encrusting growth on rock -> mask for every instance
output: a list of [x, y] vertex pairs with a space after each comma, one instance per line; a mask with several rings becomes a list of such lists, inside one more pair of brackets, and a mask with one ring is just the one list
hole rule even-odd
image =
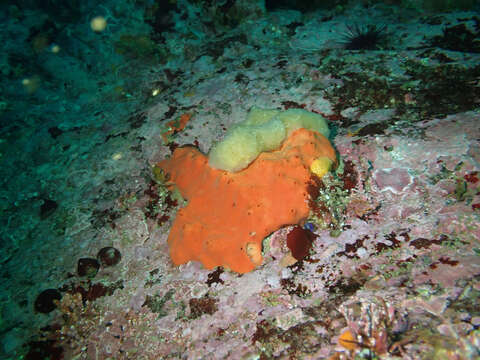
[[310, 165], [316, 159], [325, 156], [335, 162], [335, 152], [327, 138], [317, 132], [304, 129], [294, 131], [285, 141], [279, 150], [261, 153], [245, 170], [235, 173], [215, 169], [209, 166], [207, 157], [194, 147], [177, 148], [171, 158], [160, 162], [157, 166], [170, 176], [170, 182], [176, 185], [182, 196], [188, 200], [188, 204], [179, 210], [169, 235], [168, 241], [171, 259], [176, 266], [191, 261], [200, 261], [208, 270], [220, 265], [239, 273], [247, 273], [262, 263], [261, 247], [263, 238], [285, 225], [298, 224], [309, 216], [309, 212], [307, 187], [311, 178]]

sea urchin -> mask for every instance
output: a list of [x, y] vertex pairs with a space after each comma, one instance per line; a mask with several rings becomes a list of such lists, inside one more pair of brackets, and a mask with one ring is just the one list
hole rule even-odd
[[386, 37], [386, 26], [383, 25], [379, 26], [370, 24], [365, 26], [361, 26], [357, 24], [353, 25], [347, 25], [347, 32], [343, 36], [344, 41], [343, 42], [344, 48], [347, 50], [375, 50], [380, 48]]

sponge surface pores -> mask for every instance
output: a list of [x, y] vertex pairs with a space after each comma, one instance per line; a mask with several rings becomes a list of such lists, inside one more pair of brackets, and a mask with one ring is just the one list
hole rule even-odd
[[320, 115], [301, 109], [291, 109], [284, 111], [253, 108], [249, 113], [246, 120], [230, 128], [222, 141], [213, 146], [209, 154], [209, 164], [215, 168], [232, 172], [236, 172], [245, 168], [263, 152], [278, 149], [286, 138], [294, 131], [300, 128], [316, 131], [327, 137], [329, 136], [329, 130], [326, 120]]
[[177, 266], [192, 260], [199, 261], [209, 270], [217, 266], [223, 266], [240, 273], [249, 272], [261, 263], [262, 257], [260, 252], [263, 239], [278, 228], [290, 224], [298, 224], [309, 215], [307, 187], [311, 176], [309, 167], [313, 160], [325, 155], [335, 162], [335, 152], [328, 140], [322, 134], [304, 129], [299, 129], [286, 139], [277, 151], [263, 152], [244, 170], [234, 174], [209, 167], [208, 158], [195, 148], [191, 147], [177, 148], [170, 159], [164, 160], [158, 164], [170, 177], [188, 203], [185, 207], [179, 210], [168, 238], [171, 259]]

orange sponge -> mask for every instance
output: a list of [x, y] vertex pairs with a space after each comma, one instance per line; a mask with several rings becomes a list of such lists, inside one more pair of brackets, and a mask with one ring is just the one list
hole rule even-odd
[[178, 212], [168, 238], [171, 259], [177, 266], [192, 260], [199, 261], [209, 270], [217, 266], [223, 266], [239, 273], [247, 273], [262, 263], [261, 247], [263, 238], [284, 225], [297, 224], [309, 216], [307, 187], [311, 179], [310, 166], [317, 157], [326, 156], [335, 162], [335, 152], [328, 140], [322, 135], [316, 132], [299, 128], [283, 144], [279, 150], [263, 153], [245, 169], [235, 174], [211, 168], [208, 164], [208, 158], [194, 147], [177, 148], [170, 159], [161, 162], [157, 165], [170, 175], [171, 182], [175, 183], [182, 196], [188, 200], [188, 204]]
[[170, 142], [168, 141], [170, 136], [171, 135], [183, 130], [192, 117], [191, 114], [186, 113], [184, 114], [183, 114], [178, 118], [167, 123], [168, 129], [167, 131], [162, 134], [162, 137], [165, 143], [166, 143]]

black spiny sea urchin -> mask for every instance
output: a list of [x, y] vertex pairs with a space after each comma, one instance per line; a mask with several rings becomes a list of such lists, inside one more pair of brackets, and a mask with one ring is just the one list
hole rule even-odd
[[386, 39], [386, 31], [387, 29], [385, 25], [381, 25], [379, 26], [370, 24], [365, 26], [361, 26], [357, 24], [353, 25], [347, 25], [347, 32], [343, 36], [344, 39], [343, 44], [345, 49], [350, 50], [376, 50], [382, 47]]

